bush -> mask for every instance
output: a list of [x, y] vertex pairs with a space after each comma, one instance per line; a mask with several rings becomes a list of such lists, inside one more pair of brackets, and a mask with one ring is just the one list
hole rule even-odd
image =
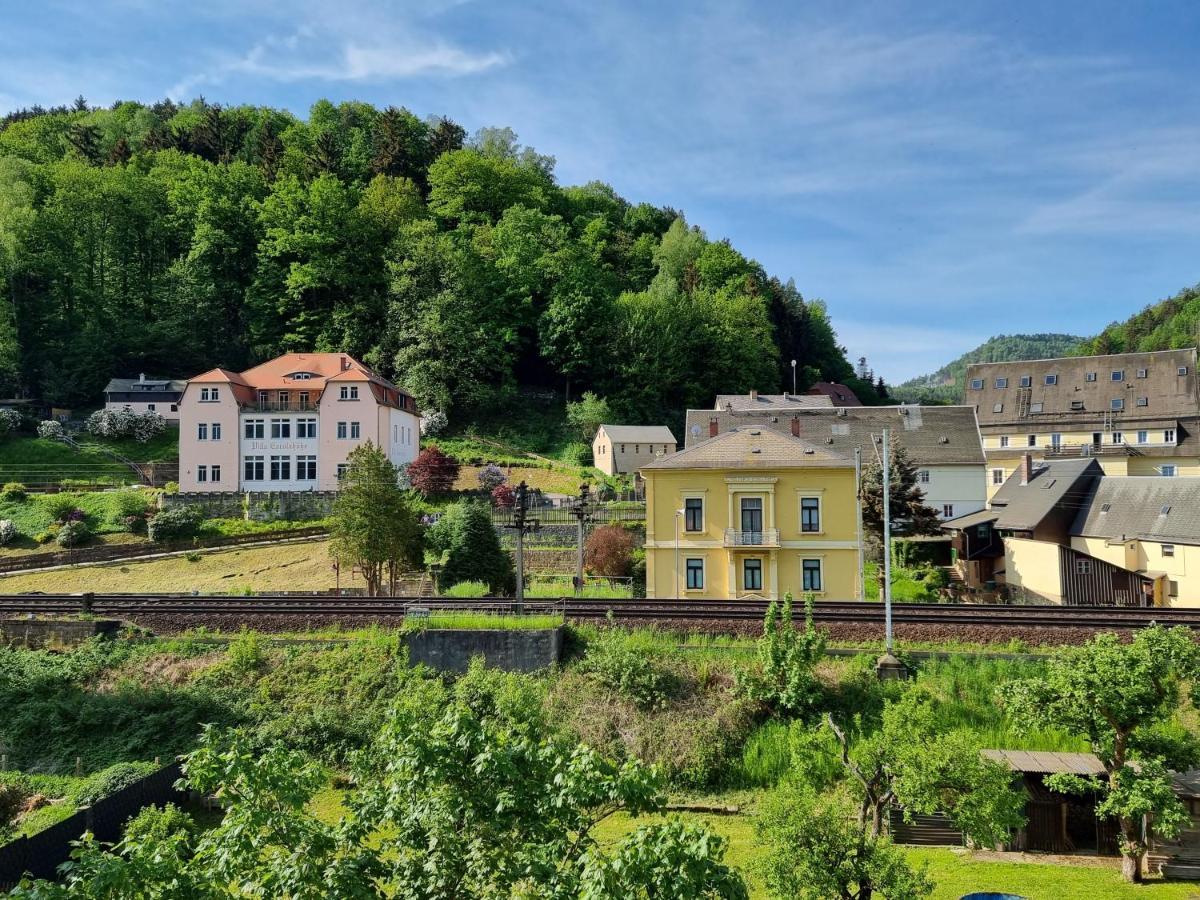
[[34, 540], [39, 544], [45, 545], [55, 539], [59, 526], [53, 524], [51, 527], [39, 532], [34, 536]]
[[422, 413], [420, 432], [422, 436], [433, 436], [441, 433], [447, 426], [448, 422], [448, 418], [446, 414], [439, 410], [427, 410]]
[[505, 483], [497, 486], [492, 490], [491, 495], [492, 501], [494, 506], [501, 509], [510, 509], [514, 507], [516, 499], [515, 493], [511, 486]]
[[631, 646], [625, 633], [617, 629], [608, 629], [589, 645], [580, 670], [605, 686], [614, 690], [634, 703], [639, 709], [652, 710], [665, 708], [677, 687], [677, 680], [672, 672], [660, 667], [646, 654]]
[[233, 672], [241, 676], [250, 675], [263, 669], [267, 660], [266, 653], [257, 633], [244, 630], [227, 646], [226, 657], [226, 663]]
[[66, 437], [66, 431], [63, 425], [60, 421], [51, 419], [39, 422], [36, 431], [38, 437], [43, 439], [60, 441], [64, 441]]
[[450, 491], [458, 477], [460, 469], [458, 462], [443, 452], [434, 444], [421, 451], [408, 468], [408, 477], [414, 489], [426, 496]]
[[90, 531], [85, 521], [78, 519], [66, 521], [59, 529], [55, 538], [57, 543], [64, 548], [71, 548], [81, 545], [90, 535]]
[[570, 466], [583, 467], [589, 467], [593, 463], [591, 446], [583, 443], [573, 442], [566, 445], [559, 454], [559, 460]]
[[180, 493], [180, 487], [178, 481], [167, 481], [163, 487], [163, 492], [168, 495], [174, 495]]
[[501, 469], [493, 463], [489, 463], [480, 470], [477, 476], [481, 488], [489, 493], [493, 492], [507, 481], [507, 477]]
[[161, 842], [173, 835], [182, 833], [186, 838], [187, 845], [199, 834], [199, 827], [191, 816], [170, 802], [163, 807], [149, 806], [142, 809], [140, 813], [130, 820], [124, 830], [124, 840], [130, 845]]
[[130, 438], [140, 443], [145, 443], [166, 430], [168, 426], [166, 420], [155, 412], [139, 413], [124, 409], [118, 410], [101, 409], [91, 414], [86, 421], [85, 429], [94, 436], [109, 439], [117, 439]]
[[448, 587], [463, 581], [485, 581], [492, 593], [510, 593], [515, 587], [512, 558], [501, 546], [491, 520], [491, 513], [487, 505], [480, 502], [460, 501], [447, 509], [428, 533], [428, 545], [442, 556], [441, 585]]
[[575, 435], [580, 441], [589, 442], [593, 440], [600, 426], [606, 422], [611, 422], [613, 417], [607, 401], [591, 392], [585, 392], [579, 401], [567, 403], [566, 410], [568, 423]]
[[141, 534], [146, 530], [146, 519], [150, 506], [150, 499], [141, 489], [130, 489], [117, 492], [114, 498], [112, 518], [113, 522], [122, 526], [127, 532]]
[[148, 533], [151, 540], [158, 542], [194, 537], [203, 518], [201, 510], [195, 507], [179, 506], [164, 509], [155, 514], [148, 522]]
[[632, 553], [636, 543], [632, 533], [619, 525], [607, 525], [595, 529], [589, 534], [585, 546], [585, 564], [591, 573], [609, 577], [626, 577], [630, 575], [632, 564]]
[[9, 519], [0, 520], [0, 546], [9, 544], [16, 538], [18, 531], [14, 523]]
[[4, 437], [12, 434], [19, 430], [22, 424], [22, 416], [18, 411], [8, 408], [0, 408], [0, 437]]
[[2, 489], [0, 489], [0, 500], [12, 503], [23, 503], [27, 498], [27, 489], [24, 484], [17, 482], [9, 482], [4, 484]]
[[135, 783], [154, 771], [156, 767], [151, 763], [117, 763], [91, 777], [88, 784], [79, 795], [76, 803], [80, 806], [89, 806]]
[[821, 685], [814, 672], [816, 664], [823, 658], [826, 644], [825, 634], [813, 626], [811, 600], [806, 601], [805, 627], [800, 631], [793, 626], [793, 595], [786, 593], [781, 608], [773, 601], [769, 604], [764, 620], [764, 633], [758, 644], [759, 668], [739, 674], [738, 686], [744, 696], [765, 706], [776, 713], [793, 716], [801, 716], [812, 711], [821, 697]]
[[80, 497], [74, 493], [61, 492], [59, 493], [46, 495], [43, 501], [43, 507], [54, 522], [65, 522], [78, 507]]

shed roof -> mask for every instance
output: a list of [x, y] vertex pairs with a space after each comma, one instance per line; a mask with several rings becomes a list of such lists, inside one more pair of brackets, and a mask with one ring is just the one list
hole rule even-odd
[[764, 428], [747, 427], [729, 431], [643, 466], [642, 470], [683, 469], [712, 469], [717, 468], [740, 469], [817, 467], [853, 467], [853, 460], [824, 448], [819, 448], [808, 442]]
[[905, 406], [830, 408], [750, 411], [688, 410], [685, 442], [689, 446], [707, 439], [714, 419], [720, 432], [747, 426], [764, 427], [790, 436], [793, 418], [798, 419], [799, 438], [852, 458], [855, 448], [861, 449], [866, 457], [874, 456], [884, 428], [889, 426], [894, 440], [905, 448], [913, 462], [919, 466], [961, 464], [982, 465], [985, 458], [973, 408], [966, 406]]
[[1078, 753], [992, 749], [981, 750], [983, 756], [1006, 765], [1014, 772], [1034, 774], [1051, 774], [1106, 775], [1106, 770], [1098, 757], [1091, 753]]
[[646, 426], [601, 424], [600, 427], [613, 441], [626, 442], [659, 443], [677, 444], [676, 439], [668, 427], [659, 425], [650, 425]]
[[1137, 539], [1168, 543], [1200, 545], [1200, 478], [1166, 478], [1158, 476], [1099, 477], [1094, 484], [1085, 504], [1075, 519], [1070, 531], [1073, 536], [1094, 537], [1115, 540]]
[[1104, 473], [1100, 465], [1094, 458], [1044, 461], [1033, 462], [1033, 476], [1027, 484], [1021, 484], [1022, 470], [1020, 466], [997, 491], [991, 500], [992, 512], [998, 512], [995, 528], [1024, 531], [1034, 529], [1055, 509], [1065, 505], [1081, 508], [1086, 501], [1093, 482]]
[[735, 411], [772, 410], [830, 407], [834, 406], [833, 400], [826, 394], [754, 394], [717, 395], [713, 409], [724, 411], [730, 408]]

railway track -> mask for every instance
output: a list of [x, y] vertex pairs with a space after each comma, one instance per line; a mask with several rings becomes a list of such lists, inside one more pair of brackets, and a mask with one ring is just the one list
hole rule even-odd
[[[88, 596], [85, 609], [95, 615], [134, 619], [150, 615], [302, 618], [343, 618], [403, 619], [413, 610], [509, 613], [517, 608], [507, 597], [457, 600], [413, 597], [333, 597], [186, 595], [97, 594]], [[1154, 622], [1200, 629], [1200, 609], [922, 604], [894, 604], [892, 617], [897, 624], [933, 624], [937, 625], [1089, 628], [1094, 630], [1137, 628]], [[583, 600], [565, 599], [525, 601], [524, 613], [564, 614], [570, 619], [593, 620], [611, 616], [621, 621], [759, 621], [766, 611], [767, 601], [667, 600]], [[85, 597], [77, 594], [34, 594], [30, 595], [0, 595], [0, 616], [59, 615], [84, 612]], [[819, 601], [814, 605], [814, 620], [819, 623], [883, 624], [883, 606], [877, 602]]]

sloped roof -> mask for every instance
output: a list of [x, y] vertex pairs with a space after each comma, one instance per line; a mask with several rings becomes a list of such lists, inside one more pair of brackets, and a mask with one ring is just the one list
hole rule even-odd
[[950, 530], [963, 530], [983, 523], [996, 521], [1000, 514], [998, 510], [985, 509], [966, 514], [955, 518], [943, 521], [940, 527]]
[[747, 394], [737, 394], [733, 395], [717, 395], [713, 409], [723, 411], [731, 407], [734, 411], [771, 410], [829, 407], [835, 405], [829, 396], [822, 394], [807, 394], [803, 395], [787, 394], [758, 394], [754, 396]]
[[1064, 506], [1080, 509], [1086, 502], [1094, 481], [1104, 473], [1096, 459], [1070, 459], [1065, 460], [1040, 461], [1033, 463], [1033, 476], [1027, 484], [1022, 484], [1022, 466], [1018, 468], [997, 491], [991, 501], [992, 511], [999, 513], [995, 525], [996, 529], [1019, 530], [1033, 530], [1055, 509]]
[[985, 458], [973, 408], [965, 406], [904, 406], [779, 410], [755, 412], [744, 411], [688, 410], [684, 443], [689, 446], [709, 438], [711, 424], [715, 419], [719, 432], [752, 425], [791, 435], [793, 417], [798, 420], [799, 437], [815, 445], [852, 458], [855, 448], [862, 449], [864, 457], [873, 456], [882, 439], [883, 427], [891, 428], [892, 439], [904, 447], [917, 466], [961, 464], [984, 465]]
[[811, 395], [824, 395], [829, 397], [834, 406], [842, 407], [849, 406], [857, 407], [863, 405], [853, 390], [843, 384], [819, 381], [812, 384], [806, 394]]
[[166, 378], [112, 378], [104, 390], [107, 393], [145, 391], [164, 392], [181, 392], [186, 385], [186, 381]]
[[1137, 539], [1169, 543], [1200, 545], [1200, 479], [1150, 476], [1127, 476], [1123, 477], [1103, 477], [1096, 480], [1086, 503], [1075, 519], [1070, 531], [1073, 536], [1094, 537], [1112, 540]]
[[1058, 774], [1062, 773], [1086, 776], [1102, 776], [1107, 774], [1104, 766], [1096, 755], [1091, 753], [1006, 750], [1002, 749], [985, 749], [980, 752], [986, 758], [1005, 764], [1014, 772], [1036, 774]]
[[764, 428], [747, 427], [730, 431], [643, 466], [642, 470], [727, 468], [734, 469], [816, 467], [836, 467], [853, 466], [853, 460], [824, 448], [819, 448], [808, 442]]
[[[1140, 420], [1200, 416], [1200, 392], [1198, 388], [1196, 348], [1175, 350], [976, 364], [967, 368], [964, 397], [965, 402], [978, 405], [980, 425], [1016, 424], [1034, 431], [1039, 422], [1042, 430], [1069, 422], [1101, 418], [1111, 412], [1111, 400], [1124, 399], [1124, 409], [1113, 414], [1113, 428], [1132, 429]], [[1042, 412], [1019, 415], [1022, 408], [1018, 394], [1022, 376], [1030, 377], [1029, 402], [1042, 404]], [[1122, 381], [1111, 381], [1114, 370], [1123, 372]], [[1048, 386], [1044, 380], [1051, 375], [1056, 376], [1056, 383]], [[997, 387], [997, 379], [1007, 379], [1006, 387]], [[1147, 398], [1146, 406], [1137, 406], [1137, 398]], [[980, 388], [971, 388], [973, 379], [983, 382]], [[1072, 410], [1072, 403], [1082, 403], [1082, 409]], [[1145, 378], [1137, 377], [1139, 370], [1146, 370]], [[1181, 367], [1187, 370], [1185, 375], [1178, 374]]]
[[600, 428], [604, 430], [611, 440], [618, 442], [677, 444], [676, 438], [667, 426], [653, 425], [647, 426], [602, 424]]
[[201, 374], [192, 378], [188, 379], [188, 383], [232, 383], [248, 387], [250, 386], [241, 374], [224, 368], [218, 367]]

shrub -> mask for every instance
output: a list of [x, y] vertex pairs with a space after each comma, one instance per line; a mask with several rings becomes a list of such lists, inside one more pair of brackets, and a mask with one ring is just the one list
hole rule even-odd
[[22, 418], [20, 413], [13, 409], [3, 407], [0, 411], [0, 437], [5, 437], [19, 430], [22, 424]]
[[487, 583], [492, 593], [507, 593], [513, 590], [515, 583], [511, 556], [501, 547], [491, 520], [491, 514], [487, 505], [480, 502], [460, 501], [447, 509], [428, 533], [428, 545], [443, 556], [441, 583], [447, 587], [463, 581], [481, 581]]
[[445, 429], [448, 423], [448, 419], [446, 414], [439, 410], [427, 410], [422, 413], [420, 431], [422, 436], [431, 436], [439, 434]]
[[9, 482], [4, 484], [2, 489], [0, 489], [0, 499], [6, 502], [17, 503], [24, 502], [27, 498], [27, 489], [24, 484], [17, 482]]
[[53, 521], [64, 522], [78, 507], [79, 499], [78, 494], [64, 492], [46, 495], [42, 505]]
[[143, 515], [127, 516], [122, 518], [121, 523], [125, 530], [134, 534], [142, 534], [146, 532], [147, 528], [147, 518]]
[[799, 716], [811, 711], [820, 698], [821, 686], [814, 672], [815, 666], [823, 658], [826, 642], [825, 634], [813, 626], [811, 598], [806, 599], [805, 628], [797, 631], [793, 623], [793, 600], [790, 592], [785, 595], [781, 609], [773, 600], [769, 605], [764, 620], [764, 634], [758, 645], [759, 665], [758, 669], [740, 674], [738, 685], [743, 695], [781, 714]]
[[55, 539], [58, 530], [58, 526], [52, 526], [40, 532], [39, 532], [34, 536], [34, 540], [39, 544], [46, 544]]
[[594, 529], [588, 537], [585, 546], [585, 563], [589, 571], [595, 574], [610, 577], [626, 577], [630, 575], [632, 563], [632, 554], [636, 542], [632, 533], [619, 525], [608, 525]]
[[179, 483], [176, 481], [167, 481], [163, 487], [163, 492], [168, 495], [174, 495], [179, 493], [180, 489]]
[[149, 506], [149, 497], [139, 489], [130, 489], [116, 492], [113, 499], [117, 517], [140, 516], [145, 514]]
[[64, 441], [66, 437], [66, 431], [63, 425], [60, 421], [51, 419], [42, 421], [38, 424], [36, 432], [38, 437], [43, 439], [60, 441]]
[[88, 784], [79, 795], [76, 802], [80, 806], [89, 806], [137, 782], [156, 769], [152, 763], [132, 763], [126, 762], [113, 765], [91, 777]]
[[646, 654], [632, 647], [624, 632], [617, 629], [608, 629], [590, 644], [580, 670], [605, 686], [614, 690], [631, 701], [641, 710], [665, 709], [678, 684], [673, 673], [659, 666]]
[[433, 444], [420, 452], [416, 459], [409, 465], [408, 476], [413, 488], [425, 496], [447, 492], [452, 489], [459, 474], [459, 463]]
[[16, 526], [11, 520], [5, 519], [0, 521], [0, 546], [9, 544], [14, 540], [18, 533]]
[[203, 517], [201, 510], [195, 507], [179, 506], [161, 510], [148, 521], [148, 533], [151, 540], [159, 542], [191, 537], [195, 535]]
[[559, 454], [559, 459], [564, 463], [571, 466], [583, 467], [592, 466], [592, 451], [589, 445], [578, 442], [573, 442], [566, 445]]
[[187, 845], [198, 834], [199, 828], [193, 817], [170, 802], [163, 807], [147, 806], [126, 825], [123, 839], [130, 845], [162, 842], [173, 835], [182, 834]]
[[76, 547], [85, 541], [90, 536], [90, 531], [85, 521], [78, 519], [65, 522], [59, 529], [56, 535], [56, 542], [62, 547], [67, 548]]
[[480, 487], [487, 492], [491, 493], [507, 481], [507, 477], [501, 469], [493, 463], [489, 463], [480, 470], [477, 476]]
[[167, 429], [167, 421], [155, 412], [139, 413], [124, 409], [118, 410], [101, 409], [91, 414], [86, 421], [85, 429], [94, 436], [109, 439], [129, 438], [144, 444]]
[[515, 493], [511, 486], [505, 483], [496, 486], [491, 492], [492, 501], [494, 506], [501, 509], [510, 509], [514, 507], [516, 498]]
[[228, 667], [235, 673], [239, 675], [249, 675], [262, 670], [267, 662], [266, 653], [256, 632], [244, 630], [227, 646], [226, 659]]
[[579, 401], [567, 403], [566, 410], [568, 423], [576, 437], [581, 441], [590, 442], [595, 436], [601, 424], [612, 421], [613, 416], [606, 400], [591, 392], [585, 392]]

